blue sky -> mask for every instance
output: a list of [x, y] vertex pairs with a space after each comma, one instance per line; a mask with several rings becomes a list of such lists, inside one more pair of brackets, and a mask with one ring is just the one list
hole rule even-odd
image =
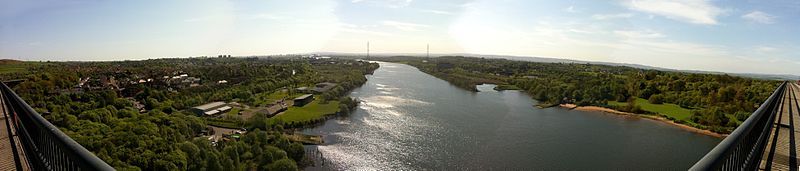
[[787, 74], [800, 74], [800, 0], [630, 0], [588, 1], [486, 0], [455, 0], [451, 1], [393, 0], [223, 1], [200, 0], [186, 1], [139, 0], [135, 1], [75, 0], [54, 1], [0, 0], [0, 58], [31, 60], [114, 60], [230, 54], [235, 55], [260, 55], [317, 52], [364, 52], [365, 42], [370, 41], [372, 53], [425, 53], [425, 44], [431, 44], [431, 53], [467, 53], [532, 56], [641, 64], [668, 68], [736, 72]]

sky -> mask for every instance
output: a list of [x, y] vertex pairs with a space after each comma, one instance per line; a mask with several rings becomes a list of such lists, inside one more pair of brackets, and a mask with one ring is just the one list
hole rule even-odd
[[582, 60], [639, 64], [668, 68], [743, 73], [800, 74], [800, 0], [588, 0], [584, 1], [498, 0], [307, 0], [288, 1], [268, 0], [139, 0], [121, 1], [99, 0], [0, 0], [0, 58], [27, 60], [54, 60], [58, 61], [147, 59], [151, 58], [229, 55], [239, 56], [323, 52], [363, 53], [369, 41], [371, 53], [425, 53], [427, 43], [431, 53], [463, 53], [546, 57]]

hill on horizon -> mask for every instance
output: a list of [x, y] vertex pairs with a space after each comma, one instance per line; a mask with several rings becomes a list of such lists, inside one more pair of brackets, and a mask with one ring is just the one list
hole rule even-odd
[[[771, 74], [749, 73], [735, 73], [715, 71], [689, 70], [673, 69], [639, 64], [593, 61], [589, 61], [566, 59], [550, 57], [523, 56], [503, 55], [489, 55], [481, 54], [459, 53], [451, 53], [447, 54], [429, 54], [433, 57], [446, 56], [455, 56], [474, 57], [506, 59], [510, 60], [549, 63], [578, 63], [593, 64], [615, 66], [623, 66], [642, 69], [691, 73], [706, 74], [726, 74], [752, 78], [774, 80], [796, 80], [800, 79], [800, 76], [796, 75], [782, 74]], [[424, 56], [427, 54], [421, 53], [371, 53], [370, 56], [379, 57], [402, 56]], [[341, 55], [354, 56], [364, 56], [364, 53], [350, 53], [328, 52], [317, 52], [313, 54], [337, 56]]]

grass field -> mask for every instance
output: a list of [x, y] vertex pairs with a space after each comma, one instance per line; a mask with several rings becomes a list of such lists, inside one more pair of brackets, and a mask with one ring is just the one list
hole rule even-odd
[[219, 127], [227, 128], [231, 128], [236, 129], [240, 128], [244, 126], [243, 123], [231, 121], [219, 118], [205, 118], [206, 124]]
[[0, 74], [11, 73], [17, 72], [21, 72], [25, 71], [30, 67], [35, 66], [40, 64], [33, 62], [24, 62], [10, 61], [8, 62], [0, 62]]
[[272, 123], [277, 119], [281, 119], [284, 123], [293, 122], [298, 122], [307, 121], [320, 118], [326, 114], [331, 114], [337, 112], [339, 109], [339, 101], [330, 101], [326, 104], [319, 104], [320, 100], [314, 100], [314, 101], [302, 107], [294, 107], [296, 106], [289, 107], [285, 113], [279, 115], [271, 119]]
[[234, 107], [234, 108], [227, 112], [226, 115], [233, 116], [238, 116], [238, 114], [241, 110], [240, 108], [236, 107]]
[[268, 93], [261, 93], [257, 95], [256, 96], [256, 105], [265, 105], [281, 99], [285, 97], [289, 100], [290, 100], [303, 94], [297, 93], [293, 95], [289, 95], [287, 92], [283, 91], [274, 91], [276, 92]]
[[[662, 104], [652, 104], [647, 99], [637, 98], [635, 102], [638, 105], [644, 110], [652, 112], [666, 115], [680, 120], [689, 121], [689, 118], [692, 114], [692, 110], [680, 107], [679, 105], [666, 103]], [[628, 103], [623, 102], [609, 101], [608, 104], [612, 106], [624, 106]]]

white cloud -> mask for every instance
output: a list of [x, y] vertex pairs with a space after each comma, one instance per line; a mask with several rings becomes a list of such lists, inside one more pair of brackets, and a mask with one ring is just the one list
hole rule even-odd
[[453, 13], [452, 12], [437, 10], [420, 10], [423, 12], [431, 13], [435, 14], [446, 15], [453, 15]]
[[778, 48], [767, 46], [759, 46], [755, 47], [755, 49], [758, 53], [759, 52], [766, 53], [773, 52], [779, 49], [776, 49]]
[[567, 30], [574, 33], [589, 34], [594, 34], [598, 33], [598, 31], [589, 29], [575, 28], [571, 28], [567, 29]]
[[283, 16], [277, 15], [264, 13], [260, 13], [258, 14], [252, 15], [247, 19], [261, 19], [274, 20], [278, 20], [284, 19], [288, 18]]
[[30, 42], [26, 44], [29, 46], [40, 46], [44, 43], [37, 41], [35, 42]]
[[383, 25], [393, 27], [401, 30], [408, 31], [420, 31], [420, 27], [421, 28], [431, 27], [429, 25], [419, 24], [403, 22], [387, 20], [383, 21], [382, 22]]
[[[686, 54], [687, 57], [692, 56], [719, 57], [723, 56], [728, 53], [723, 46], [719, 46], [695, 43], [691, 42], [684, 42], [671, 40], [667, 40], [657, 41], [646, 39], [630, 39], [628, 40], [622, 41], [622, 43], [639, 49], [652, 51], [650, 52], [662, 53], [666, 56], [677, 54]], [[672, 59], [670, 58], [664, 58], [667, 59]]]
[[576, 7], [572, 6], [570, 6], [564, 9], [565, 12], [574, 13], [578, 13], [579, 11], [574, 8]]
[[754, 22], [765, 24], [771, 24], [775, 23], [775, 16], [761, 11], [757, 11], [757, 10], [741, 16], [744, 19]]
[[634, 14], [632, 13], [618, 13], [616, 14], [598, 14], [592, 15], [592, 18], [598, 20], [604, 20], [615, 19], [630, 18], [634, 16]]
[[665, 37], [664, 35], [658, 32], [651, 30], [617, 30], [612, 32], [615, 34], [626, 38], [661, 38]]
[[[387, 7], [392, 8], [400, 8], [405, 7], [409, 5], [414, 1], [412, 0], [371, 0], [367, 3], [379, 6]], [[367, 0], [351, 0], [351, 3], [358, 3], [367, 2]]]
[[392, 35], [392, 34], [384, 32], [376, 31], [371, 30], [370, 28], [374, 28], [374, 26], [361, 26], [353, 24], [344, 23], [340, 23], [340, 28], [339, 26], [340, 31], [358, 34], [363, 34], [381, 36], [388, 36]]
[[686, 22], [697, 24], [702, 24], [713, 25], [718, 24], [717, 17], [726, 12], [722, 9], [712, 4], [710, 0], [626, 0], [622, 4], [632, 10], [658, 15], [671, 19]]
[[217, 22], [221, 20], [225, 20], [229, 18], [226, 18], [231, 16], [223, 15], [208, 15], [206, 16], [196, 17], [192, 18], [188, 18], [183, 20], [185, 22]]

